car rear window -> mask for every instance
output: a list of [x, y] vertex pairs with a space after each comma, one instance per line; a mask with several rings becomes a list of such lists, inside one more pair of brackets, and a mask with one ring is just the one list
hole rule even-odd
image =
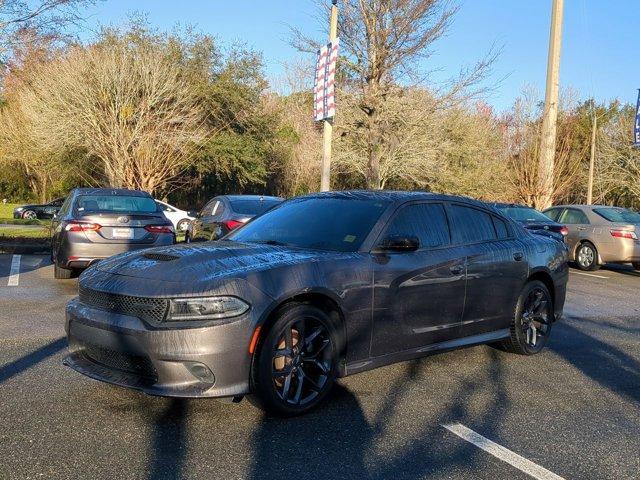
[[237, 199], [239, 200], [230, 200], [231, 209], [236, 213], [244, 215], [259, 215], [263, 213], [281, 202], [281, 200]]
[[323, 250], [348, 252], [357, 251], [388, 205], [386, 201], [336, 198], [311, 198], [291, 199], [230, 234], [227, 239], [242, 242], [292, 246], [296, 247]]
[[640, 224], [640, 214], [627, 209], [610, 207], [611, 208], [597, 208], [593, 210], [596, 214], [602, 217], [611, 222], [621, 223], [625, 223]]
[[152, 213], [158, 211], [158, 207], [154, 200], [150, 197], [133, 196], [123, 195], [80, 195], [76, 201], [75, 209], [81, 213], [94, 212], [116, 212], [139, 213]]
[[509, 217], [514, 220], [522, 222], [534, 221], [549, 222], [550, 218], [546, 215], [532, 208], [520, 206], [497, 206], [496, 208], [504, 215]]

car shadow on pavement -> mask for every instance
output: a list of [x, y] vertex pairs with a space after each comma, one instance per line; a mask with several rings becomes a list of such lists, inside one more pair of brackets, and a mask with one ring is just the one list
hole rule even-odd
[[550, 347], [553, 351], [587, 376], [605, 388], [629, 400], [640, 403], [640, 362], [620, 349], [596, 338], [563, 321], [555, 331], [555, 338]]
[[61, 337], [24, 356], [10, 363], [0, 367], [0, 384], [11, 378], [21, 373], [48, 358], [56, 354], [62, 350], [67, 346], [67, 341], [66, 337]]
[[[367, 415], [356, 395], [338, 383], [334, 393], [322, 407], [310, 414], [292, 419], [283, 419], [264, 416], [254, 432], [254, 461], [249, 479], [282, 478], [288, 476], [299, 478], [350, 478], [357, 479], [424, 478], [432, 474], [478, 468], [483, 454], [473, 446], [454, 437], [445, 444], [437, 439], [450, 435], [441, 425], [454, 422], [465, 423], [489, 438], [498, 436], [497, 428], [509, 407], [510, 401], [506, 389], [502, 362], [506, 354], [487, 348], [487, 366], [480, 375], [474, 375], [464, 379], [447, 397], [447, 402], [429, 406], [430, 400], [425, 397], [425, 406], [407, 404], [408, 398], [415, 395], [410, 389], [423, 388], [429, 377], [424, 369], [434, 358], [420, 359], [406, 363], [405, 372], [393, 382], [387, 393], [379, 392], [382, 404]], [[401, 450], [390, 442], [400, 437]], [[480, 392], [489, 397], [483, 401], [476, 401]], [[419, 412], [408, 412], [408, 408], [417, 408]]]
[[[22, 254], [21, 257], [19, 272], [21, 275], [52, 265], [48, 255], [32, 255]], [[0, 286], [6, 285], [11, 273], [11, 265], [14, 255], [12, 254], [0, 254]]]
[[148, 469], [148, 479], [165, 479], [184, 478], [183, 472], [185, 457], [188, 449], [187, 434], [188, 401], [183, 399], [171, 398], [164, 410], [154, 419], [152, 427], [152, 439], [150, 446]]

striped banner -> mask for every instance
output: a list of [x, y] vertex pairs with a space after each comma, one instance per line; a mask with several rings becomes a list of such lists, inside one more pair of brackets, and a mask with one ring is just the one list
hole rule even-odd
[[339, 42], [337, 38], [336, 40], [322, 47], [318, 52], [318, 57], [316, 65], [314, 89], [314, 120], [318, 121], [334, 118], [336, 109], [335, 100], [335, 74]]

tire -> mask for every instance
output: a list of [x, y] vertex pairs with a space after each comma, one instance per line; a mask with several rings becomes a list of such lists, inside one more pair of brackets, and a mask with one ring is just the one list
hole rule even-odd
[[633, 268], [638, 271], [640, 271], [640, 262], [636, 262], [632, 263]]
[[37, 214], [35, 211], [31, 210], [26, 210], [26, 211], [22, 213], [22, 218], [25, 219], [32, 220], [37, 219]]
[[585, 241], [579, 245], [576, 251], [575, 258], [576, 263], [579, 269], [586, 271], [594, 271], [600, 268], [600, 265], [598, 263], [598, 253], [596, 247], [592, 243]]
[[185, 238], [184, 242], [187, 243], [191, 243], [191, 240], [189, 234], [187, 233], [189, 232], [185, 233]]
[[[261, 340], [253, 358], [251, 373], [252, 402], [267, 412], [278, 416], [289, 417], [303, 414], [317, 407], [331, 390], [337, 375], [338, 355], [336, 328], [330, 316], [319, 308], [306, 304], [289, 304], [276, 314], [276, 318]], [[284, 375], [276, 375], [281, 370]]]
[[177, 232], [186, 232], [187, 229], [190, 222], [190, 220], [185, 218], [186, 219], [181, 219], [178, 223], [177, 221], [176, 228]]
[[552, 327], [554, 316], [554, 310], [552, 298], [545, 284], [536, 280], [527, 283], [518, 299], [510, 327], [510, 337], [501, 343], [501, 347], [508, 352], [524, 355], [531, 355], [539, 353], [547, 343]]
[[54, 278], [57, 279], [69, 279], [73, 277], [74, 270], [72, 269], [68, 269], [60, 267], [57, 263], [54, 262]]

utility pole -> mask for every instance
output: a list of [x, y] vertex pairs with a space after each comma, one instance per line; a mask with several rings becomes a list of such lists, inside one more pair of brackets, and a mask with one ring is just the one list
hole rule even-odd
[[[330, 191], [330, 177], [331, 157], [332, 147], [333, 119], [325, 119], [323, 122], [323, 155], [322, 162], [321, 185], [321, 191]], [[338, 15], [337, 0], [332, 0], [329, 35], [329, 40], [332, 44], [337, 38], [337, 29]]]
[[597, 118], [595, 110], [593, 114], [592, 126], [591, 145], [590, 158], [589, 177], [588, 182], [587, 201], [587, 205], [591, 205], [593, 202], [593, 185], [594, 181], [595, 159], [596, 138], [597, 126]]
[[536, 207], [542, 209], [551, 206], [552, 201], [556, 138], [558, 106], [559, 74], [564, 0], [553, 0], [546, 83], [546, 90], [544, 112], [540, 144], [540, 150], [538, 174], [538, 192], [536, 202]]

